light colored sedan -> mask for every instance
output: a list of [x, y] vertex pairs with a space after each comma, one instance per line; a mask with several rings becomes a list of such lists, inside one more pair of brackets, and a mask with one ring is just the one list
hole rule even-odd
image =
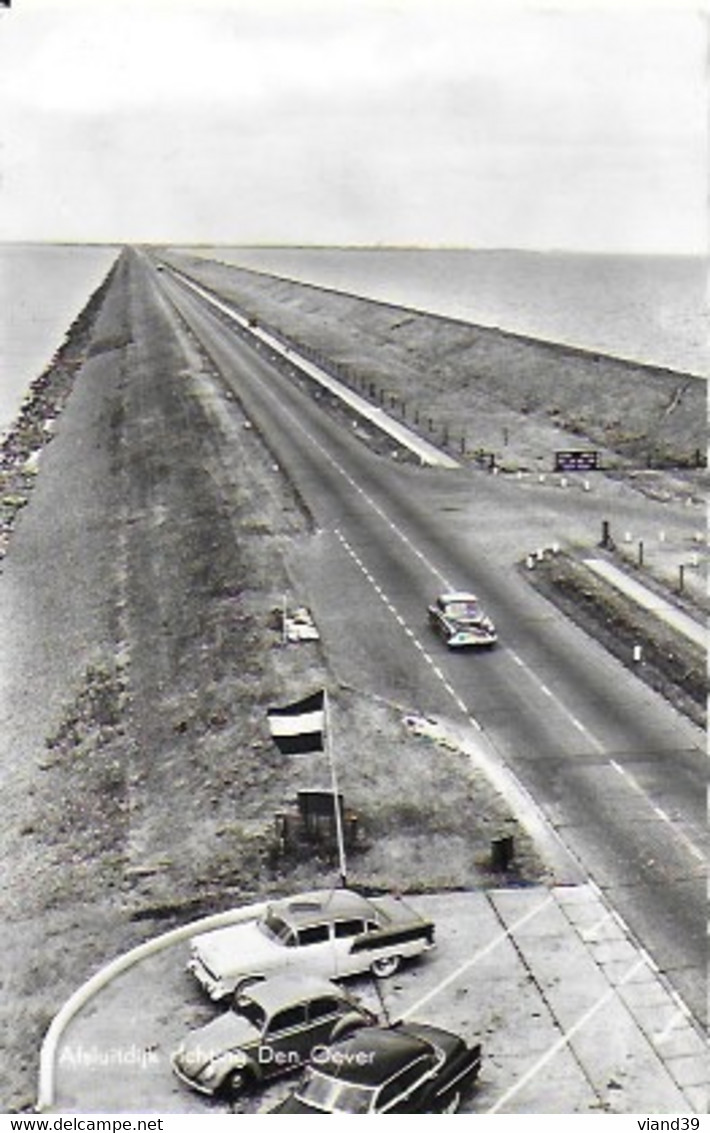
[[370, 970], [377, 977], [388, 977], [398, 969], [403, 959], [414, 957], [434, 947], [434, 923], [419, 915], [405, 900], [390, 895], [367, 897], [347, 889], [333, 889], [306, 893], [272, 902], [260, 918], [202, 934], [191, 940], [188, 968], [213, 1000], [228, 996], [245, 978], [266, 976], [287, 969], [334, 979]]

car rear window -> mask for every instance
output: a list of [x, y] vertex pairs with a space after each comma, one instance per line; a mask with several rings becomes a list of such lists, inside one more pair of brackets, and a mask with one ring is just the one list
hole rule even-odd
[[362, 919], [354, 918], [349, 920], [337, 921], [334, 926], [335, 937], [338, 938], [350, 937], [362, 934], [365, 930], [365, 924]]

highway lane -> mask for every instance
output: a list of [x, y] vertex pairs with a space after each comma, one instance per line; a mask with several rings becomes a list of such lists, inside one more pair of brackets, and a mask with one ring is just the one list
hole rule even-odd
[[[704, 895], [704, 763], [696, 731], [532, 592], [505, 559], [496, 558], [495, 528], [463, 526], [442, 501], [461, 499], [461, 507], [486, 512], [501, 526], [513, 522], [522, 497], [497, 477], [405, 468], [375, 457], [247, 346], [193, 296], [168, 279], [163, 284], [209, 352], [309, 504], [322, 534], [307, 564], [312, 599], [340, 678], [436, 715], [459, 715], [481, 730], [537, 800], [574, 851], [700, 1018], [705, 1008]], [[438, 641], [430, 639], [423, 623], [426, 602], [440, 585], [474, 585], [498, 621], [503, 647], [475, 658], [450, 655]]]

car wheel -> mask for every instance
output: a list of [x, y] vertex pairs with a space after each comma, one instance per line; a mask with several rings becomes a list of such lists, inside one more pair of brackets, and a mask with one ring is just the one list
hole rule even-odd
[[461, 1093], [456, 1092], [451, 1095], [441, 1111], [442, 1114], [450, 1114], [458, 1112], [461, 1100]]
[[224, 1084], [225, 1090], [231, 1097], [235, 1097], [249, 1089], [253, 1081], [253, 1076], [247, 1068], [241, 1067], [237, 1067], [232, 1070], [226, 1078]]
[[374, 960], [371, 965], [371, 970], [375, 977], [380, 978], [386, 978], [394, 974], [399, 968], [401, 964], [401, 957], [397, 955], [381, 957]]

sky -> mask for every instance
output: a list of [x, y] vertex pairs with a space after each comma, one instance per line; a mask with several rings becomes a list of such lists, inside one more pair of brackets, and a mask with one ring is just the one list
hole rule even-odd
[[0, 241], [457, 246], [655, 253], [707, 252], [707, 151], [708, 17], [704, 3], [533, 0], [97, 0], [15, 0], [0, 11]]

